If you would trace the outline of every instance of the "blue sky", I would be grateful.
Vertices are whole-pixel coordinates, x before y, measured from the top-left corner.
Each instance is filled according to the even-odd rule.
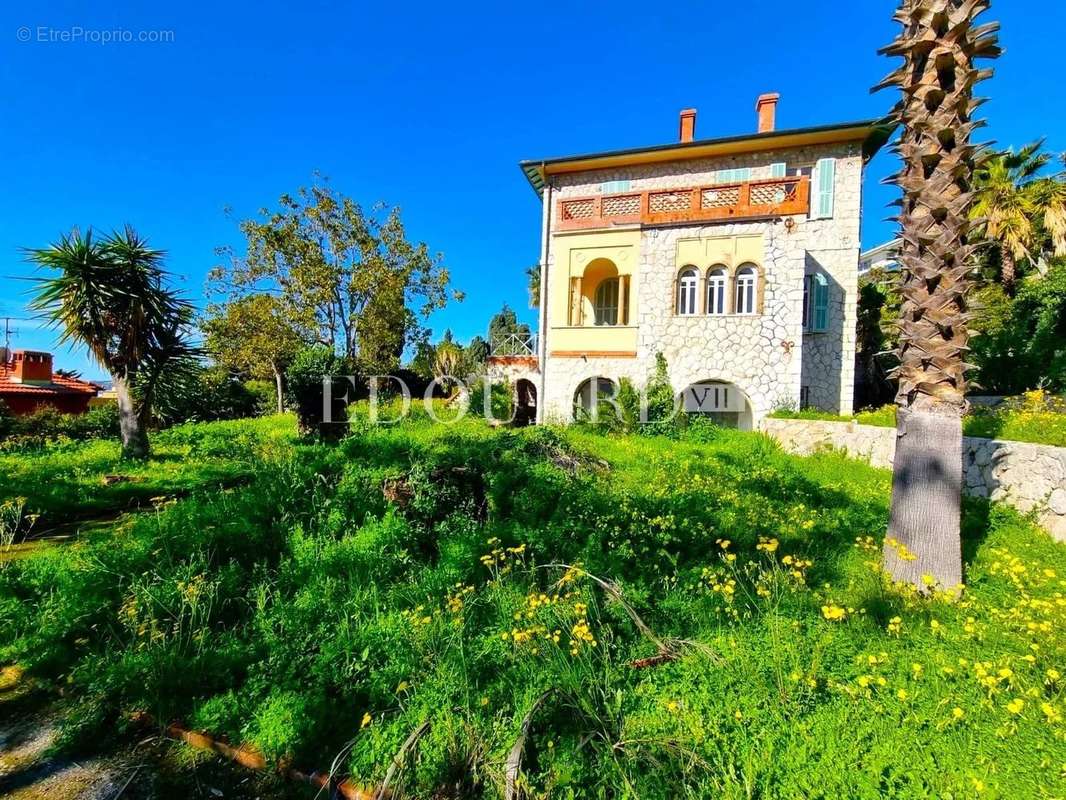
[[[449,326],[462,341],[484,331],[489,318],[506,300],[530,323],[523,270],[538,259],[539,202],[515,164],[527,158],[669,142],[677,136],[677,112],[688,105],[699,108],[697,136],[730,135],[755,129],[754,98],[765,90],[781,92],[778,127],[795,127],[880,116],[895,98],[868,92],[893,65],[875,52],[895,34],[892,0],[851,3],[740,2],[482,3],[305,2],[7,3],[0,11],[0,181],[0,316],[25,317],[26,265],[19,248],[45,245],[75,224],[108,229],[130,222],[169,254],[169,268],[198,302],[216,245],[241,245],[234,218],[250,216],[322,171],[339,190],[368,205],[379,199],[401,207],[410,235],[442,253],[467,301],[437,314],[429,321],[438,337]],[[1066,5],[1046,3],[1034,14],[1030,3],[998,2],[989,18],[1001,19],[1007,53],[981,91],[990,97],[988,137],[1013,146],[1046,134],[1051,149],[1066,150],[1066,94],[1058,66]],[[871,246],[893,235],[885,207],[894,195],[877,181],[894,169],[890,155],[881,154],[868,171],[863,244]],[[172,31],[172,41],[162,43],[61,41],[79,27],[83,31]],[[54,349],[53,336],[19,320],[14,345]],[[80,351],[61,354],[59,364],[98,378],[101,372]]]

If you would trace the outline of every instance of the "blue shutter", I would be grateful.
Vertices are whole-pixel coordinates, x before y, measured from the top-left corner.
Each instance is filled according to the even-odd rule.
[[[830,158],[818,160],[816,173],[817,181],[814,217],[819,218],[832,218],[834,210],[835,160]]]
[[[782,162],[783,163],[774,163],[770,165],[771,175],[772,178],[781,178],[786,177],[787,168],[786,164]]]
[[[814,273],[814,311],[811,329],[818,331],[826,331],[828,327],[829,295],[829,286],[826,277],[820,273]]]

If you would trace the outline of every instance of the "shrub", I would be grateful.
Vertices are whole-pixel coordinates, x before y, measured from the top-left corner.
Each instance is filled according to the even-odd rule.
[[[0,399],[0,440],[8,436],[14,424],[15,418],[4,401]]]
[[[352,391],[351,384],[343,377],[353,374],[346,363],[323,344],[302,349],[294,359],[287,372],[286,398],[296,415],[300,432],[306,434],[315,432],[328,438],[334,438],[343,432],[346,419],[345,393]],[[326,377],[337,378],[333,386],[333,397],[328,399],[331,409],[331,420],[328,424],[323,417],[324,402],[323,383]]]
[[[257,398],[238,377],[224,367],[215,366],[199,369],[192,379],[159,399],[155,409],[158,422],[166,426],[195,421],[203,422],[243,418],[253,416],[258,412]]]
[[[252,398],[255,415],[266,416],[277,413],[277,390],[274,381],[258,380],[249,380],[244,382],[244,388]]]

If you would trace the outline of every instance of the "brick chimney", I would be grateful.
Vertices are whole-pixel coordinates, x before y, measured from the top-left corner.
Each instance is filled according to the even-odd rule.
[[[778,93],[766,93],[759,96],[756,107],[758,115],[758,132],[761,133],[771,132],[775,130],[776,109],[780,96]]]
[[[697,110],[694,107],[689,109],[685,109],[680,112],[679,129],[679,138],[680,142],[685,143],[693,141],[695,133],[696,117]]]
[[[32,384],[50,384],[52,380],[52,357],[51,353],[23,350],[16,350],[12,352],[11,379],[14,383]]]

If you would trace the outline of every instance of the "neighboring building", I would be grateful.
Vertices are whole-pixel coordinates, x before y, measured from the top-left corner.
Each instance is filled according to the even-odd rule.
[[[866,251],[860,254],[858,271],[861,276],[873,269],[877,269],[887,272],[899,270],[899,254],[902,240],[898,239],[893,240]]]
[[[522,162],[520,167],[543,200],[539,343],[524,358],[494,354],[490,361],[496,373],[536,385],[537,419],[568,421],[599,392],[611,393],[623,377],[642,387],[654,371],[657,352],[665,355],[672,385],[683,394],[685,408],[746,429],[776,407],[808,405],[843,414],[852,410],[861,198],[863,168],[888,135],[872,120],[778,132],[774,125],[777,94],[758,98],[758,131],[750,135],[694,140],[696,110],[680,112],[680,142],[666,145]]]
[[[18,415],[30,414],[43,407],[52,407],[63,413],[78,414],[86,412],[91,399],[96,396],[98,389],[96,385],[82,380],[53,373],[52,355],[45,352],[14,350],[9,353],[0,347],[0,398],[12,413]]]

